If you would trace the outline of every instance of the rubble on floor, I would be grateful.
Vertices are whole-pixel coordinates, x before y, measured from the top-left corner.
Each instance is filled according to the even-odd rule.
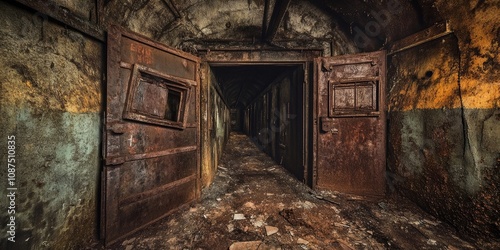
[[[411,203],[397,196],[374,199],[331,192],[316,192],[299,182],[262,152],[244,135],[232,133],[218,169],[218,173],[212,185],[203,191],[201,200],[190,208],[181,210],[113,245],[109,249],[207,249],[211,250],[226,249],[410,249],[477,249],[473,245],[459,238],[451,227],[427,214]]]

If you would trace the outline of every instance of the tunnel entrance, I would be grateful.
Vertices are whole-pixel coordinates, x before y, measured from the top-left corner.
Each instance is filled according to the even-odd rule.
[[[106,157],[103,178],[103,209],[102,230],[106,243],[110,243],[198,199],[202,188],[212,183],[232,127],[236,131],[242,131],[263,151],[300,181],[314,188],[329,187],[329,183],[341,183],[337,177],[340,167],[350,174],[349,180],[359,183],[359,171],[350,171],[352,161],[337,161],[340,157],[329,158],[349,143],[360,150],[342,151],[346,160],[384,142],[368,135],[380,135],[381,128],[365,132],[351,129],[352,124],[363,124],[378,121],[384,122],[384,104],[377,101],[385,96],[382,87],[385,76],[385,63],[367,54],[348,57],[322,58],[319,51],[252,51],[220,54],[207,51],[200,58],[153,42],[115,27],[109,44],[121,44],[120,50],[109,49],[107,98],[105,132]],[[162,211],[155,208],[161,203],[167,204]],[[341,131],[335,131],[336,124],[344,124]],[[373,160],[369,154],[362,163]],[[139,213],[149,216],[133,219]],[[354,162],[363,172],[366,167]],[[147,176],[148,183],[144,185],[143,176]],[[335,132],[345,136],[336,138]]]
[[[278,163],[282,165],[300,181],[306,182],[307,170],[303,162],[305,158],[304,137],[304,107],[305,91],[304,87],[305,77],[303,64],[297,63],[276,63],[254,62],[255,63],[215,64],[210,67],[215,83],[215,87],[230,110],[230,131],[246,133],[259,148],[270,156]]]

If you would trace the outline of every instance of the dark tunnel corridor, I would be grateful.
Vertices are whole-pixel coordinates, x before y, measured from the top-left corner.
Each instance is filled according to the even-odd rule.
[[[210,67],[217,82],[216,88],[219,89],[230,110],[230,130],[247,134],[257,144],[260,149],[269,155],[277,162],[283,165],[301,181],[305,182],[307,177],[307,170],[303,161],[305,152],[303,147],[304,105],[304,96],[306,79],[304,79],[303,64],[282,63],[278,64],[269,63],[265,64],[255,63],[256,64],[240,65],[214,66]]]
[[[0,0],[0,163],[0,186],[4,199],[0,204],[0,221],[3,225],[0,249],[263,249],[500,249],[500,243],[500,49],[500,0],[350,0],[329,1],[325,0],[97,0]]]

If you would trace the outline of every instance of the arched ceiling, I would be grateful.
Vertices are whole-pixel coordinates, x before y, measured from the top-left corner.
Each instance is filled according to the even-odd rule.
[[[431,26],[440,20],[437,9],[434,5],[435,0],[379,0],[375,1],[363,0],[199,0],[107,0],[104,10],[107,23],[115,23],[171,46],[196,54],[199,49],[244,48],[261,48],[269,47],[287,49],[307,48],[322,49],[325,56],[379,50],[393,42]],[[212,68],[228,105],[235,107],[246,106],[267,86],[288,68],[284,66],[250,66],[220,66]]]
[[[341,45],[355,45],[357,51],[371,51],[380,49],[389,42],[397,40],[426,28],[441,20],[434,4],[435,0],[381,0],[377,1],[359,0],[213,0],[189,0],[185,1],[175,0],[106,0],[104,10],[105,23],[117,23],[139,33],[173,46],[181,47],[191,43],[195,46],[203,46],[204,41],[240,41],[254,44],[276,43],[284,47],[299,46],[298,40],[313,46],[320,46],[322,39],[333,40]],[[355,52],[351,49],[343,52]]]

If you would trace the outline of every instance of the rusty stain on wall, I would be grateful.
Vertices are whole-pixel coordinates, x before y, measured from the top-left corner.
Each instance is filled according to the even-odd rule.
[[[100,85],[101,73],[99,68],[102,63],[102,46],[94,41],[87,39],[81,34],[59,27],[41,19],[32,19],[34,14],[26,13],[20,16],[10,13],[5,15],[3,22],[2,48],[4,57],[3,81],[11,84],[3,84],[2,89],[4,93],[4,98],[8,98],[8,104],[18,106],[24,103],[29,103],[40,112],[46,109],[63,111],[75,113],[96,112],[100,111]],[[37,20],[34,24],[31,20]]]
[[[203,72],[202,77],[202,92],[201,96],[202,100],[201,108],[202,124],[202,149],[202,172],[201,176],[202,180],[202,186],[205,187],[209,186],[215,176],[224,147],[229,137],[230,121],[229,109],[219,93],[216,89],[217,81],[208,64],[203,64],[202,67]]]

